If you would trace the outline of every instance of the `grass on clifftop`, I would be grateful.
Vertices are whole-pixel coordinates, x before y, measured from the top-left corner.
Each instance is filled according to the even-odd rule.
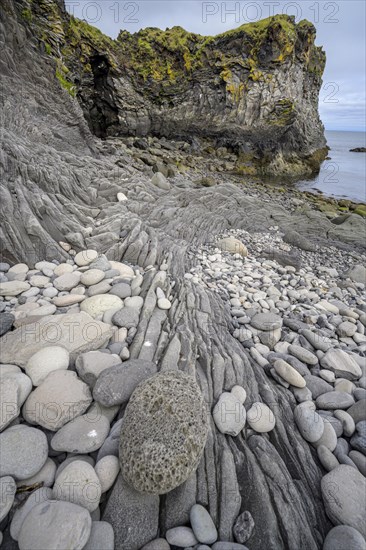
[[[23,16],[29,21],[43,43],[47,54],[56,59],[59,69],[56,75],[62,86],[72,94],[74,77],[82,78],[82,73],[92,73],[92,57],[101,54],[107,58],[112,70],[126,70],[137,86],[149,86],[148,91],[158,100],[163,100],[172,93],[181,92],[193,78],[208,78],[203,71],[209,71],[212,79],[222,83],[228,101],[238,103],[255,81],[270,81],[272,75],[269,69],[271,64],[281,63],[293,55],[296,43],[300,34],[308,38],[308,56],[305,60],[311,72],[321,75],[324,67],[322,54],[319,49],[313,47],[315,32],[313,25],[305,20],[296,25],[294,18],[286,15],[276,15],[256,22],[248,23],[215,36],[205,36],[187,31],[178,25],[164,31],[158,28],[145,28],[134,34],[122,30],[115,41],[83,20],[65,14],[56,0],[29,0]]]

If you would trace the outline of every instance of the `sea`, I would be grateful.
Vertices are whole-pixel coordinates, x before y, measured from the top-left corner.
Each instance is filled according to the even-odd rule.
[[[353,148],[366,146],[366,133],[362,132],[338,131],[326,131],[325,133],[328,145],[330,150],[328,154],[330,158],[322,163],[319,174],[314,178],[297,182],[295,186],[304,191],[321,192],[327,196],[332,196],[338,198],[345,198],[357,202],[362,202],[366,203],[366,153],[349,152]]]

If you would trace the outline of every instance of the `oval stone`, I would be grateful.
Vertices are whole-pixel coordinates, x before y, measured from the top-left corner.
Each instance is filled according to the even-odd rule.
[[[281,359],[279,359],[274,362],[274,367],[276,372],[285,380],[291,385],[296,387],[303,388],[306,386],[306,382],[304,378],[288,363]]]
[[[266,433],[274,429],[275,425],[275,418],[273,413],[268,406],[261,402],[255,402],[252,406],[247,413],[247,420],[250,427],[254,430],[259,433]]]
[[[209,415],[206,404],[198,386],[192,377],[180,371],[164,371],[141,383],[134,391],[127,406],[123,420],[120,438],[120,460],[123,477],[138,491],[155,494],[165,494],[181,484],[197,469],[207,439]]]
[[[57,501],[52,501],[48,500],[39,504],[31,509],[22,524],[19,536],[19,550],[63,549],[74,550],[80,550],[85,546],[90,536],[92,522],[90,514],[86,509],[69,502]]]
[[[232,436],[237,436],[244,427],[246,420],[246,411],[240,400],[233,394],[225,391],[220,397],[213,410],[212,415],[218,429],[221,433],[228,434]]]
[[[46,435],[41,430],[23,425],[16,425],[5,430],[0,436],[0,476],[5,476],[9,475],[18,480],[26,479],[36,474],[43,466],[47,460],[48,452],[48,444]]]
[[[366,507],[366,478],[357,470],[353,467],[348,465],[341,465],[336,468],[324,476],[321,481],[321,489],[327,515],[334,525],[347,525],[357,530],[365,537],[366,535],[366,524],[364,516],[364,511]]]
[[[294,415],[295,421],[300,432],[303,438],[307,441],[311,443],[315,442],[319,440],[323,434],[324,430],[324,423],[322,419],[319,414],[309,408],[302,406],[297,406],[294,411]]]
[[[66,501],[79,505],[91,512],[98,508],[102,492],[101,485],[93,467],[85,461],[80,460],[76,460],[69,463],[56,478],[53,488],[53,498],[57,500]]]
[[[333,392],[328,392],[321,395],[316,399],[316,404],[317,408],[327,410],[346,409],[352,406],[355,402],[353,396],[348,393],[339,391],[331,391]]]
[[[352,527],[345,525],[340,525],[331,529],[328,533],[324,541],[322,550],[365,550],[366,546],[366,542],[363,536],[357,530]]]
[[[80,307],[81,311],[87,312],[90,316],[94,318],[101,314],[103,314],[107,311],[113,309],[119,309],[123,308],[123,302],[118,296],[107,294],[102,294],[88,297],[81,303]]]
[[[209,513],[203,506],[199,504],[195,504],[191,509],[190,514],[190,518],[191,526],[195,536],[199,542],[207,544],[213,544],[217,539],[218,535],[217,530],[213,521]]]

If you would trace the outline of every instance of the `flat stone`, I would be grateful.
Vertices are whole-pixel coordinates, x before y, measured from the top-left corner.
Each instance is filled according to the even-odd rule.
[[[81,302],[85,300],[85,295],[74,294],[71,294],[67,295],[61,296],[53,298],[53,304],[58,307],[67,307]]]
[[[102,458],[96,463],[95,467],[95,471],[97,475],[101,485],[102,493],[104,493],[110,489],[114,483],[118,475],[120,468],[118,457],[111,455],[107,455]]]
[[[11,328],[15,319],[14,315],[11,313],[5,312],[0,314],[0,336],[2,336],[8,332]]]
[[[101,372],[111,367],[122,363],[120,357],[116,354],[109,354],[98,351],[92,351],[82,354],[80,354],[76,360],[75,366],[80,378],[88,384],[90,388],[93,388]]]
[[[194,535],[199,542],[207,544],[212,544],[217,540],[218,536],[217,530],[213,521],[209,513],[203,506],[199,504],[195,504],[191,509],[190,514],[190,519],[191,525]]]
[[[356,424],[362,421],[366,421],[366,400],[360,400],[354,404],[347,410],[348,414],[352,417],[355,423]]]
[[[108,523],[104,521],[93,521],[91,531],[90,537],[87,543],[83,548],[83,550],[114,550],[114,532],[112,526]]]
[[[321,489],[327,515],[334,525],[347,525],[354,528],[361,533],[364,538],[366,535],[366,524],[364,520],[364,511],[366,507],[366,478],[353,467],[346,465],[341,465],[336,468],[324,476],[321,481]]]
[[[337,327],[336,331],[339,336],[343,338],[344,337],[353,337],[356,332],[357,332],[357,328],[356,324],[347,321],[340,323]]]
[[[159,300],[158,298],[157,304],[158,308],[162,310],[169,310],[171,307],[171,302],[166,298],[160,298]]]
[[[6,517],[10,510],[14,501],[15,494],[17,489],[16,484],[14,480],[11,476],[0,477],[0,523]]]
[[[155,363],[139,359],[132,359],[111,367],[101,372],[94,387],[93,396],[96,401],[107,407],[116,405],[120,405],[127,402],[135,389],[141,382],[154,375],[157,371],[157,367]]]
[[[338,419],[342,422],[344,436],[345,434],[348,438],[352,436],[355,430],[355,424],[354,420],[351,415],[347,412],[343,410],[335,410],[334,413],[334,417]]]
[[[321,395],[316,399],[316,404],[319,409],[330,410],[342,409],[346,409],[353,405],[354,401],[353,397],[349,394],[345,392],[336,391],[332,391]]]
[[[311,443],[318,441],[321,437],[324,431],[324,424],[323,420],[318,413],[307,408],[298,405],[294,411],[294,418],[297,426],[303,438],[307,441]]]
[[[224,392],[221,395],[212,412],[212,415],[215,422],[216,426],[221,433],[228,434],[232,436],[237,436],[245,426],[246,420],[246,411],[240,400],[232,393]]]
[[[299,334],[303,335],[308,341],[315,349],[323,351],[324,353],[328,351],[332,346],[330,340],[319,334],[315,332],[313,332],[309,329],[300,329]]]
[[[120,262],[114,261],[110,261],[111,269],[116,270],[117,270],[122,278],[131,279],[133,279],[135,276],[134,270],[129,266],[126,264]]]
[[[56,289],[60,291],[69,291],[78,285],[80,281],[81,276],[81,272],[72,272],[70,273],[66,273],[54,279],[53,284]]]
[[[106,280],[104,280],[99,283],[92,285],[88,287],[88,293],[89,297],[105,294],[109,292],[111,288],[111,287],[110,283]]]
[[[50,304],[48,305],[44,305],[31,312],[32,316],[49,316],[54,314],[56,310],[57,309],[55,304]]]
[[[121,470],[124,477],[137,490],[157,494],[167,493],[184,482],[196,470],[202,455],[208,432],[208,413],[205,401],[198,386],[192,377],[180,371],[167,370],[159,373],[140,384],[131,397],[124,414],[120,438],[120,456]]]
[[[50,487],[53,485],[56,473],[56,464],[51,458],[47,458],[46,462],[40,470],[35,475],[23,480],[17,482],[17,487],[29,487],[40,484],[44,487]]]
[[[44,298],[53,298],[58,295],[58,290],[52,286],[46,288],[44,288],[42,292],[42,296],[44,296]]]
[[[356,465],[361,473],[366,477],[366,456],[360,452],[356,450],[353,450],[349,452],[349,457]]]
[[[74,270],[72,265],[67,263],[62,263],[55,267],[54,271],[54,275],[57,277],[58,277],[65,274],[66,273],[72,273]]]
[[[97,450],[101,447],[109,433],[110,425],[108,419],[104,416],[95,419],[86,414],[76,418],[59,429],[53,437],[51,441],[51,447],[57,451],[62,451],[80,454],[85,453],[91,453]]]
[[[334,470],[338,465],[339,467],[339,463],[337,459],[334,455],[329,449],[329,448],[324,445],[320,445],[317,447],[317,451],[319,459],[322,465],[328,472]]]
[[[114,295],[120,297],[118,298],[124,299],[131,296],[132,290],[131,292],[131,287],[129,284],[125,283],[118,283],[114,285],[113,285],[109,293],[110,295]]]
[[[60,474],[56,478],[53,488],[53,498],[57,500],[68,501],[83,507],[92,512],[98,508],[101,495],[101,485],[93,467],[85,461],[75,460],[66,466]]]
[[[305,375],[304,377],[306,382],[306,386],[310,389],[314,400],[315,399],[322,394],[333,391],[333,386],[321,378],[316,376],[310,375]]]
[[[305,363],[313,366],[317,364],[318,364],[318,359],[316,355],[304,348],[300,346],[291,344],[288,348],[288,353],[289,353]]]
[[[241,386],[237,385],[235,385],[231,390],[231,392],[243,405],[245,401],[247,396],[246,390]]]
[[[183,526],[181,527],[177,527],[167,530],[166,534],[166,538],[169,544],[175,546],[179,547],[184,548],[196,545],[198,541],[197,540],[191,528]]]
[[[70,354],[79,353],[101,348],[108,342],[113,333],[113,328],[109,325],[95,320],[86,313],[82,312],[77,314],[67,314],[43,317],[35,322],[22,326],[0,338],[0,362],[14,364],[24,367],[33,354],[47,346],[56,345],[65,348]]]
[[[132,296],[134,297],[129,297],[124,300],[124,304],[126,307],[130,307],[139,310],[143,307],[144,301],[144,300],[142,297],[138,296]]]
[[[107,311],[111,309],[123,308],[123,301],[117,296],[109,294],[103,294],[99,295],[96,295],[85,299],[80,306],[81,310],[85,312],[94,318],[105,313]]]
[[[282,328],[282,318],[277,315],[270,313],[260,313],[253,316],[250,323],[252,326],[258,330],[271,331]]]
[[[329,349],[325,354],[320,361],[321,365],[326,369],[331,370],[335,372],[336,376],[345,378],[349,380],[356,380],[361,377],[362,373],[360,366],[357,363],[350,355],[343,351],[338,349]]]
[[[58,370],[50,373],[44,381],[30,394],[25,403],[23,409],[23,415],[26,420],[33,424],[38,424],[52,431],[56,431],[65,424],[86,411],[92,400],[89,388],[84,382],[77,378],[76,373],[71,371]]]
[[[0,282],[0,296],[17,296],[22,293],[28,290],[31,286],[29,283],[21,281],[14,280],[12,281],[4,282]]]
[[[324,541],[323,545],[322,550],[365,550],[366,546],[365,538],[361,534],[361,533],[352,527],[345,525],[339,525],[332,528],[328,533]]]
[[[332,424],[327,418],[323,417],[324,430],[321,436],[317,441],[313,442],[313,446],[316,448],[321,445],[327,447],[332,453],[335,449],[337,444],[337,436]]]
[[[33,275],[29,280],[30,284],[35,287],[42,288],[43,288],[50,282],[50,278],[46,276],[42,275]]]
[[[77,550],[84,548],[90,536],[92,522],[89,511],[82,507],[68,502],[48,500],[36,505],[30,511],[25,518],[21,527],[18,541],[20,550],[62,549]]]
[[[92,457],[88,455],[84,455],[80,454],[81,455],[74,455],[70,456],[61,462],[57,469],[55,478],[57,478],[66,467],[70,464],[76,461],[83,461],[90,465],[90,466],[94,467],[95,462],[93,458]]]
[[[19,416],[20,412],[18,401],[19,385],[16,380],[5,376],[5,378],[3,377],[0,378],[0,401],[1,405],[0,410],[0,432],[4,430],[13,420]]]
[[[97,284],[103,280],[105,276],[105,272],[99,269],[90,269],[83,273],[82,274],[80,279],[80,283],[86,286],[89,286]]]
[[[318,306],[323,309],[330,313],[332,313],[336,315],[339,313],[339,308],[335,305],[331,303],[326,300],[320,300],[317,304],[316,306]]]
[[[112,319],[112,321],[116,326],[120,327],[124,327],[128,329],[131,328],[137,327],[139,320],[139,310],[131,307],[125,307],[115,313]]]
[[[220,240],[217,245],[222,251],[231,253],[232,254],[238,254],[243,257],[248,256],[248,251],[245,245],[238,239],[232,236],[230,236]]]
[[[326,369],[321,369],[319,372],[319,376],[327,382],[331,384],[335,382],[335,376],[334,372],[331,371]]]
[[[35,428],[22,425],[10,427],[0,434],[0,446],[1,450],[0,457],[0,476],[11,476],[18,480],[26,479],[36,474],[43,466],[47,460],[48,452],[48,444],[46,435],[41,431]]]
[[[74,258],[75,263],[80,267],[86,266],[89,265],[98,258],[98,252],[94,250],[87,249],[82,251],[77,254]]]
[[[69,363],[69,354],[68,350],[60,346],[47,346],[40,350],[30,357],[25,367],[25,372],[31,379],[34,386],[39,386],[50,373],[56,370],[67,370]]]
[[[292,386],[291,390],[293,393],[298,403],[300,403],[306,401],[312,400],[312,394],[308,387],[301,388],[297,388],[293,386]]]
[[[21,507],[17,507],[11,522],[10,529],[10,533],[12,538],[16,541],[18,540],[21,527],[25,519],[28,514],[34,507],[43,502],[52,498],[52,490],[48,487],[42,487],[30,493],[28,497]]]
[[[306,382],[304,378],[288,363],[281,359],[277,359],[273,365],[276,372],[279,375],[291,385],[299,388],[303,388],[306,386]]]
[[[345,392],[351,395],[353,394],[356,388],[356,387],[355,383],[351,381],[344,378],[336,378],[334,382],[334,388],[336,391]]]
[[[247,412],[247,420],[250,427],[254,430],[259,433],[266,433],[271,431],[274,429],[276,421],[273,413],[268,406],[261,402],[255,402]]]

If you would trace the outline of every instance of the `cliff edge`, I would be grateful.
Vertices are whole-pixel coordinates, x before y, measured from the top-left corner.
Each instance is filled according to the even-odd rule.
[[[28,0],[21,11],[37,38],[45,54],[56,60],[55,73],[63,87],[79,101],[90,128],[98,137],[117,136],[152,136],[190,140],[198,137],[206,147],[227,147],[237,154],[236,172],[244,174],[272,175],[299,177],[316,172],[327,153],[324,131],[318,112],[318,99],[325,63],[325,52],[315,45],[315,27],[306,20],[295,23],[294,16],[278,15],[211,37],[191,33],[178,26],[170,29],[145,28],[134,35],[122,30],[116,40],[111,39],[92,26],[65,13],[63,1],[43,0],[35,3]]]

